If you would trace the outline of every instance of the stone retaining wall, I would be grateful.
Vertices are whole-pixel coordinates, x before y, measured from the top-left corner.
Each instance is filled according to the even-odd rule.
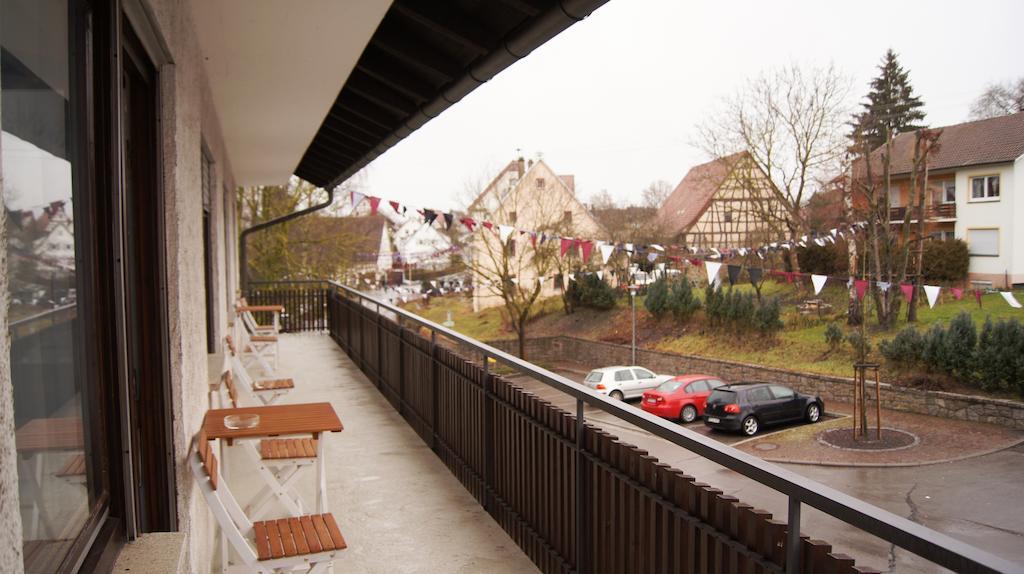
[[[783,384],[805,393],[819,395],[827,405],[830,401],[853,403],[853,379],[849,378],[813,374],[751,364],[647,350],[637,348],[637,364],[660,373],[704,373],[720,377],[728,381],[760,381]],[[1024,431],[1024,403],[1018,401],[995,399],[950,393],[903,388],[881,383],[883,406],[890,409],[969,421],[988,422]],[[529,339],[527,343],[526,354],[529,361],[541,363],[571,362],[589,366],[627,365],[631,363],[631,348],[627,346],[564,336]],[[517,351],[517,341],[502,340],[488,343],[514,355]],[[868,399],[874,401],[874,384],[870,383]]]

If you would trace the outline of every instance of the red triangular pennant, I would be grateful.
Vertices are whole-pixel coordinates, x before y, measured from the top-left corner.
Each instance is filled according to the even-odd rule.
[[[484,227],[489,230],[493,230],[493,225],[492,223],[488,221],[485,221],[482,223],[483,227]]]
[[[857,298],[858,300],[862,300],[864,298],[868,284],[867,280],[858,279],[854,281]]]
[[[954,287],[950,289],[950,290],[956,300],[960,300],[962,298],[963,294],[963,289]]]
[[[396,213],[399,213],[400,206],[398,202],[394,201],[388,201],[389,204]]]
[[[593,246],[593,242],[588,240],[584,241],[581,241],[580,244],[582,248],[582,261],[585,263],[589,262]]]
[[[476,223],[472,218],[466,217],[459,219],[466,227],[469,232],[474,232],[474,227]]]
[[[530,240],[533,247],[535,248],[537,243],[537,233],[535,232],[531,232],[530,235]]]
[[[908,303],[912,300],[914,289],[914,285],[907,283],[901,283],[900,286],[901,291]]]
[[[568,238],[561,238],[560,243],[561,241],[560,248],[560,256],[564,257],[569,249],[573,245],[573,240]]]

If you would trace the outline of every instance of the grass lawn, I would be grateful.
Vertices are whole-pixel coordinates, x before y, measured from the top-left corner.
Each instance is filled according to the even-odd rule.
[[[844,285],[828,285],[818,297],[830,303],[834,309],[820,318],[816,315],[801,315],[796,307],[801,301],[815,297],[809,285],[801,289],[794,285],[769,280],[763,284],[762,297],[777,297],[781,300],[785,327],[770,341],[755,336],[716,333],[706,329],[700,312],[685,325],[668,318],[658,320],[650,316],[644,307],[644,296],[637,297],[638,344],[643,347],[669,352],[709,357],[815,373],[852,377],[853,349],[846,343],[832,352],[823,338],[827,325],[834,321],[846,334],[854,330],[845,324],[847,293]],[[620,297],[615,308],[607,311],[583,309],[569,316],[563,313],[560,296],[541,301],[528,328],[528,336],[549,336],[562,334],[626,344],[632,335],[629,297]],[[473,313],[469,298],[452,296],[434,299],[424,308],[420,302],[409,303],[406,308],[436,322],[444,322],[450,312],[457,331],[481,340],[509,339],[515,337],[503,315],[503,308],[496,307]],[[944,290],[934,309],[929,309],[925,300],[918,310],[918,328],[924,330],[938,322],[946,323],[962,311],[968,312],[980,328],[986,319],[1016,318],[1024,321],[1024,309],[1012,309],[998,293],[983,295],[981,309],[969,291],[959,302]],[[872,349],[871,359],[882,363],[878,348],[880,341],[889,339],[906,326],[906,304],[901,306],[901,317],[893,329],[884,332],[875,326],[873,302],[868,301],[867,306],[869,317],[867,332]],[[748,283],[734,287],[744,291],[754,291]],[[703,300],[704,289],[695,287],[695,294]],[[1024,302],[1024,292],[1017,292],[1016,297]]]

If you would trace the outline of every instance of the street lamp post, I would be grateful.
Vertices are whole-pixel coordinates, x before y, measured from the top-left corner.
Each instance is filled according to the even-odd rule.
[[[629,285],[628,290],[631,298],[632,316],[632,365],[636,365],[636,304],[635,302],[638,285]]]

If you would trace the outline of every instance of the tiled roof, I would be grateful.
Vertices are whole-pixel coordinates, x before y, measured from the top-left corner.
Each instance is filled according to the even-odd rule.
[[[697,221],[706,209],[715,194],[738,162],[746,156],[746,152],[740,152],[693,167],[658,210],[657,218],[660,226],[669,233],[673,235],[684,232]]]
[[[1010,162],[1024,154],[1024,111],[1015,114],[941,127],[942,133],[938,141],[939,147],[929,164],[929,170],[953,169],[976,165]],[[912,132],[899,134],[893,141],[891,171],[893,175],[909,174],[912,170],[915,136]],[[884,150],[884,146],[872,152],[873,162],[878,159]]]

